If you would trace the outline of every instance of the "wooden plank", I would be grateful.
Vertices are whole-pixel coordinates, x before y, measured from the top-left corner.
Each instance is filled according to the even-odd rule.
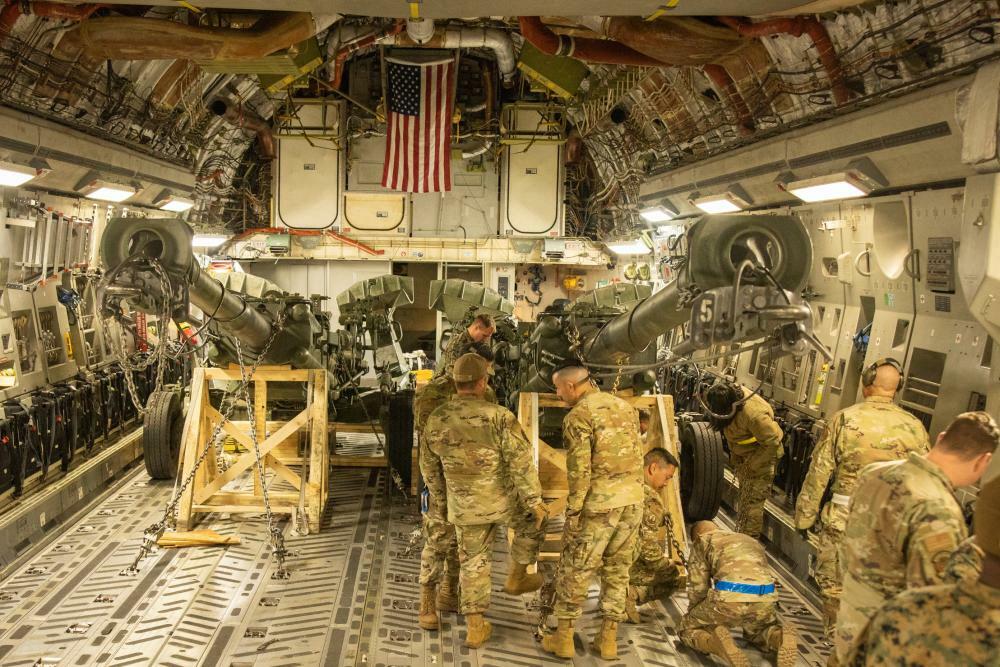
[[[271,382],[305,382],[309,380],[310,369],[297,370],[265,369],[259,368],[253,377],[254,381]],[[238,369],[206,368],[206,379],[210,380],[231,381],[241,381],[242,377]]]
[[[242,455],[223,473],[202,488],[197,491],[196,502],[201,503],[256,463],[255,452],[250,451]],[[289,435],[305,425],[308,421],[307,414],[303,411],[284,426],[279,431],[268,438],[258,446],[262,457],[270,452],[273,448],[286,439]]]
[[[273,456],[269,454],[265,456],[265,467],[274,471],[276,475],[293,486],[297,490],[301,488],[302,481],[299,475]]]
[[[259,373],[254,372],[254,427],[255,437],[259,448],[259,443],[266,438],[267,394],[267,382],[260,379]],[[255,469],[252,474],[253,480],[253,492],[255,496],[262,496],[262,479],[264,475],[261,466],[255,463]],[[256,451],[251,438],[249,449],[252,453]],[[261,452],[261,464],[267,458]]]
[[[200,451],[200,432],[204,407],[207,403],[205,368],[194,368],[191,384],[192,391],[190,399],[189,408],[185,421],[181,446],[181,456],[183,463],[180,471],[182,479],[186,479],[191,472]],[[178,530],[188,530],[192,527],[191,522],[194,489],[192,485],[188,485],[179,501],[178,510]]]
[[[328,423],[327,373],[323,370],[314,370],[311,375],[312,385],[312,395],[310,409],[309,452],[309,469],[304,501],[307,522],[310,532],[319,532],[328,494],[329,456],[328,438],[329,434]]]
[[[235,491],[237,492],[221,492],[214,494],[208,502],[199,503],[204,506],[223,505],[257,506],[262,504],[262,499],[253,496],[245,492]],[[292,492],[269,491],[268,495],[271,503],[282,503],[286,504],[298,502],[298,493]]]
[[[214,513],[212,512],[235,514],[264,514],[266,510],[262,503],[255,506],[233,505],[213,505],[197,504],[193,506],[192,511],[196,513]],[[289,505],[271,505],[272,514],[293,514],[296,510],[295,506]]]

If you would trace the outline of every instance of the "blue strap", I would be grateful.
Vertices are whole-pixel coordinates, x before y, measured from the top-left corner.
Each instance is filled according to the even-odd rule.
[[[724,581],[716,581],[714,585],[715,590],[740,593],[754,595],[767,595],[775,592],[775,583],[765,584],[749,584]]]
[[[421,492],[420,501],[420,509],[421,513],[426,514],[429,509],[429,498],[430,496],[429,489],[425,487]]]

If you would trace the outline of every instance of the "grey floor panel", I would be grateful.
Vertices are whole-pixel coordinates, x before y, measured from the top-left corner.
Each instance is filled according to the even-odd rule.
[[[512,597],[499,590],[506,575],[506,546],[499,538],[493,562],[494,595],[488,616],[494,627],[494,638],[481,650],[466,649],[464,620],[456,614],[444,615],[441,631],[425,632],[416,625],[419,590],[419,514],[397,493],[390,493],[387,475],[378,471],[345,468],[331,474],[331,497],[320,533],[298,537],[285,525],[290,579],[274,579],[263,518],[208,515],[202,526],[241,538],[241,544],[224,548],[160,550],[145,560],[137,575],[121,574],[137,554],[143,529],[158,518],[174,485],[152,481],[139,472],[118,492],[97,503],[0,585],[0,666],[40,665],[285,667],[295,665],[389,667],[510,667],[571,664],[542,653],[532,634],[537,621],[537,596]],[[601,665],[679,667],[713,663],[678,646],[676,630],[687,601],[682,597],[643,608],[643,625],[621,627],[618,662],[604,663],[588,650],[587,644],[599,625],[595,586],[577,628],[575,666]],[[820,665],[826,662],[819,617],[791,586],[781,586],[781,613],[800,632],[803,665]],[[748,649],[756,664],[769,664],[762,656]]]

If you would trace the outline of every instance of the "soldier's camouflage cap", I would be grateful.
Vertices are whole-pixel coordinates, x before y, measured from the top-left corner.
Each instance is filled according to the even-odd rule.
[[[995,477],[981,488],[977,498],[974,516],[974,530],[976,542],[984,551],[1000,558],[1000,477]]]
[[[477,354],[473,353],[468,353],[459,357],[455,362],[452,372],[452,377],[455,382],[470,382],[478,380],[485,377],[490,374],[490,362]]]

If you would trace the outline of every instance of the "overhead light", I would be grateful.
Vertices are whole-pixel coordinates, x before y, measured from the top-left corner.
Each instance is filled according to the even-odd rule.
[[[662,205],[653,206],[640,209],[639,214],[646,222],[655,224],[669,221],[678,215],[678,211],[667,204],[660,204]]]
[[[164,190],[158,198],[154,201],[154,205],[163,210],[173,212],[182,213],[192,208],[195,202],[191,199],[174,194],[168,190]]]
[[[886,186],[887,182],[882,174],[867,157],[850,162],[844,171],[802,180],[783,180],[779,177],[779,186],[803,201],[810,203],[862,197],[869,195],[874,190]]]
[[[0,160],[0,186],[15,187],[22,185],[35,178],[43,175],[51,171],[49,164],[41,158],[34,158],[23,160],[10,158]]]
[[[88,198],[102,201],[121,202],[135,195],[139,190],[132,185],[115,181],[101,175],[95,171],[91,171],[77,184],[76,190]]]
[[[647,241],[645,237],[641,235],[633,238],[624,238],[605,241],[604,243],[609,252],[619,256],[628,255],[646,255],[652,252],[651,244]]]
[[[216,234],[195,234],[192,239],[192,247],[197,248],[215,248],[230,240],[228,236]]]
[[[724,193],[702,196],[696,192],[691,195],[691,203],[704,212],[710,214],[721,214],[739,212],[752,205],[752,200],[745,190],[737,184],[732,184]]]

